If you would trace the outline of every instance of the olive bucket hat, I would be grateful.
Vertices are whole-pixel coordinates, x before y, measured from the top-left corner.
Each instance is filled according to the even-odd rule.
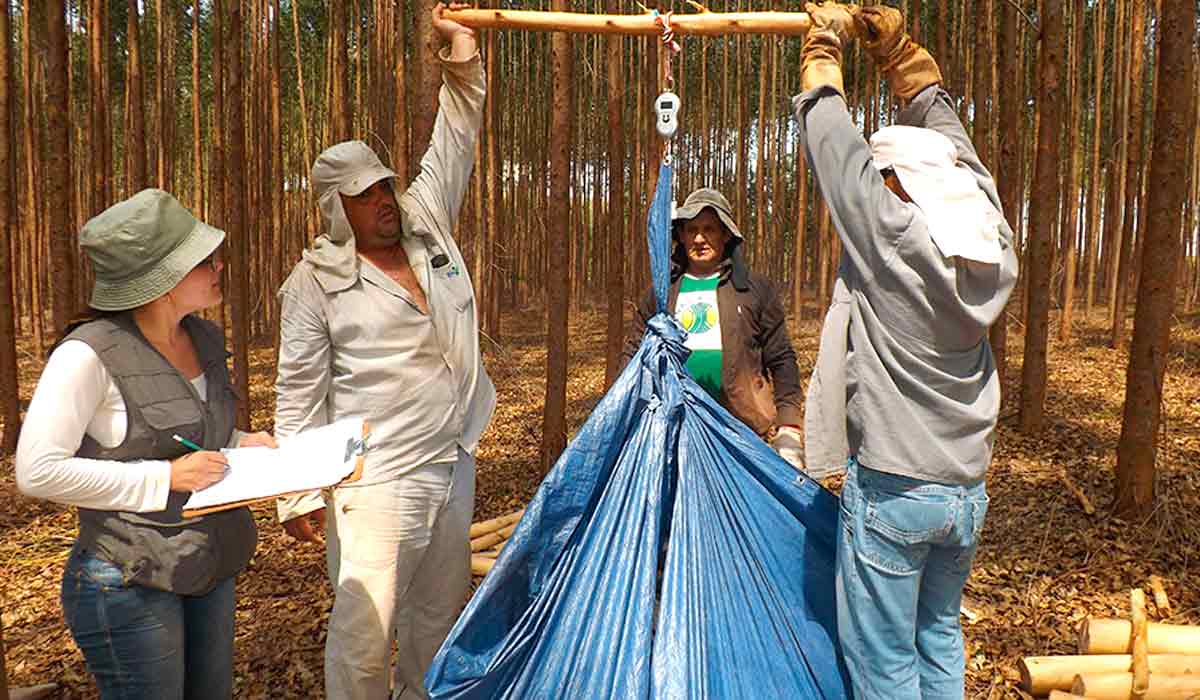
[[[702,188],[694,191],[686,199],[683,205],[677,208],[672,217],[673,224],[693,219],[701,213],[703,209],[707,207],[712,208],[731,235],[736,241],[741,241],[743,237],[733,219],[731,206],[728,200],[718,191],[712,188]]]
[[[224,232],[198,220],[169,193],[158,189],[145,189],[131,197],[113,205],[87,222],[80,233],[78,242],[91,261],[95,279],[90,302],[93,308],[104,311],[121,311],[135,308],[154,300],[171,290],[198,265],[218,248],[225,238]]]

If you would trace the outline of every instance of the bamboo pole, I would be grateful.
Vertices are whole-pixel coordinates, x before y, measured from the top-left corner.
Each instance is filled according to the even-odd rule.
[[[1048,696],[1048,700],[1092,700],[1083,696],[1076,695],[1071,693],[1058,690],[1051,690]]]
[[[445,10],[444,18],[477,29],[495,29],[600,34],[660,35],[663,29],[656,23],[654,14],[624,15],[486,9]],[[671,16],[671,25],[676,35],[719,36],[733,34],[760,34],[801,35],[806,33],[811,25],[809,14],[802,12],[745,12],[723,13],[703,11],[698,13]]]
[[[1110,619],[1088,619],[1081,625],[1079,639],[1079,653],[1084,654],[1131,654],[1131,624],[1128,620]],[[1148,626],[1148,650],[1150,654],[1200,654],[1200,626],[1172,625],[1150,622]]]
[[[1154,598],[1156,607],[1160,616],[1170,616],[1172,613],[1172,608],[1161,577],[1157,575],[1150,575],[1149,582]]]
[[[524,513],[524,508],[512,513],[485,521],[472,524],[469,531],[469,539],[476,539],[482,536],[504,528],[520,520]]]
[[[479,576],[486,576],[495,564],[495,560],[475,555],[471,557],[471,569],[472,575]]]
[[[1144,698],[1150,682],[1150,672],[1148,658],[1148,623],[1145,607],[1146,601],[1144,591],[1138,587],[1131,591],[1131,622],[1132,636],[1131,640],[1132,660],[1132,686],[1131,693],[1136,698]]]
[[[1035,696],[1042,696],[1055,689],[1063,691],[1071,690],[1075,675],[1086,674],[1128,673],[1131,669],[1134,657],[1128,654],[1104,654],[1100,655],[1060,656],[1040,656],[1023,658],[1017,663],[1021,679],[1021,688]],[[1151,678],[1157,675],[1186,676],[1200,677],[1200,655],[1168,654],[1152,654],[1147,657]]]
[[[509,526],[476,539],[471,540],[470,544],[472,552],[479,552],[490,549],[510,537],[518,524],[514,523]]]
[[[1076,676],[1071,692],[1098,700],[1133,700],[1136,696],[1133,689],[1133,673],[1121,673],[1119,674],[1084,674]],[[1192,676],[1151,676],[1149,685],[1144,695],[1140,696],[1146,700],[1189,700],[1200,693],[1200,677]]]

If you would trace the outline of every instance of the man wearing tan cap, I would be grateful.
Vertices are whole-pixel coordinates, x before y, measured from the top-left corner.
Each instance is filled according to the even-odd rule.
[[[326,228],[281,288],[281,336],[277,383],[276,432],[281,438],[348,416],[364,417],[370,424],[369,448],[360,482],[335,488],[326,501],[316,492],[279,501],[279,515],[289,535],[318,543],[322,521],[327,531],[327,560],[335,594],[326,643],[325,676],[327,696],[334,699],[425,698],[423,676],[464,602],[469,584],[469,532],[474,500],[474,452],[495,406],[495,390],[481,362],[475,297],[461,253],[451,235],[469,181],[484,102],[485,83],[473,31],[443,18],[440,3],[434,11],[434,28],[450,46],[440,52],[444,79],[436,124],[417,179],[401,193],[398,178],[364,142],[350,141],[327,148],[315,162],[311,178]],[[389,672],[392,642],[399,644],[395,673]]]

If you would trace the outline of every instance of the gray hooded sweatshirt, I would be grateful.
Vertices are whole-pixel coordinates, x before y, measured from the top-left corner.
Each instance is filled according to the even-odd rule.
[[[806,153],[844,247],[832,305],[827,316],[806,409],[806,453],[813,472],[830,472],[853,454],[862,465],[881,471],[946,484],[974,484],[983,479],[991,457],[1000,401],[1000,385],[986,333],[1002,312],[1017,280],[1018,262],[1009,225],[1000,226],[1001,263],[989,264],[944,257],[931,239],[923,212],[914,204],[904,202],[888,189],[872,161],[869,146],[851,119],[843,96],[827,85],[795,97],[794,108]],[[897,123],[936,130],[954,142],[960,164],[968,168],[997,211],[1000,204],[993,178],[981,162],[943,90],[936,85],[921,92],[901,113]]]

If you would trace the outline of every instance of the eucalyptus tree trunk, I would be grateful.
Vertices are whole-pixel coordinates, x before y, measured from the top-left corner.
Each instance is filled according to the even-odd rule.
[[[1062,235],[1064,246],[1063,262],[1062,303],[1058,336],[1062,342],[1070,338],[1076,287],[1077,245],[1080,201],[1078,195],[1081,165],[1082,138],[1081,109],[1084,73],[1081,69],[1083,53],[1085,6],[1084,0],[1073,0],[1071,55],[1070,61],[1071,88],[1069,92],[1069,112],[1066,132],[1068,145],[1067,170],[1064,189],[1065,195],[1066,221]]]
[[[1125,136],[1128,147],[1126,170],[1124,220],[1112,307],[1110,345],[1115,348],[1123,348],[1126,343],[1126,301],[1128,284],[1132,275],[1135,230],[1137,223],[1135,219],[1136,204],[1139,199],[1142,155],[1144,145],[1143,112],[1142,103],[1145,0],[1132,0],[1129,40],[1129,58],[1127,79],[1130,89],[1128,120]],[[1143,212],[1136,212],[1137,216],[1144,216]]]
[[[353,115],[349,94],[346,38],[348,33],[346,5],[345,0],[333,0],[330,4],[331,15],[330,52],[331,73],[329,77],[331,92],[331,100],[329,108],[330,130],[330,145],[350,139],[353,133]]]
[[[543,475],[550,470],[566,446],[566,394],[568,343],[569,274],[571,213],[570,208],[570,167],[572,150],[574,91],[573,52],[571,39],[563,32],[552,35],[552,80],[553,120],[549,134],[550,180],[547,238],[545,244],[548,264],[545,269],[545,292],[547,307],[547,372],[544,408],[541,459]],[[567,0],[553,0],[552,10],[566,11]]]
[[[272,237],[274,254],[271,268],[274,274],[270,284],[265,290],[270,314],[265,332],[268,338],[275,339],[278,335],[273,331],[277,327],[279,306],[274,292],[278,289],[293,261],[288,243],[292,238],[285,233],[285,214],[284,207],[286,192],[283,153],[282,121],[281,56],[279,41],[282,20],[279,0],[271,0],[272,13],[269,30],[270,133],[269,154],[271,176],[266,183],[266,190],[270,204],[272,223]],[[277,361],[278,353],[269,353],[272,363]]]
[[[747,80],[735,80],[735,100],[737,119],[735,126],[738,134],[736,162],[735,209],[735,219],[739,227],[745,227],[748,219],[748,171],[748,98],[746,86]],[[737,45],[736,58],[736,75],[745,76],[749,74],[750,64],[745,47],[746,37],[739,35],[735,40]]]
[[[228,118],[226,131],[228,155],[226,162],[225,179],[228,184],[225,203],[226,227],[230,239],[226,244],[234,263],[226,268],[229,279],[230,320],[232,327],[234,383],[240,397],[249,397],[249,266],[237,262],[249,259],[249,231],[246,225],[247,221],[245,158],[246,154],[244,120],[242,40],[243,33],[242,4],[234,0],[228,3],[225,50],[225,82]],[[248,400],[238,401],[238,426],[245,431],[251,429]]]
[[[44,305],[42,301],[41,267],[36,261],[42,258],[42,245],[45,214],[42,205],[42,188],[36,164],[40,161],[41,141],[35,116],[38,112],[34,88],[36,71],[32,46],[32,13],[30,5],[25,4],[22,13],[22,50],[23,140],[22,159],[24,163],[23,175],[25,180],[23,207],[24,238],[27,249],[23,258],[26,267],[30,301],[28,308],[35,349],[39,356],[44,355],[43,320]]]
[[[109,39],[107,2],[92,1],[88,5],[88,58],[90,110],[90,133],[87,138],[90,149],[90,181],[89,204],[86,210],[89,217],[109,206],[108,196],[110,173],[108,166],[109,154],[111,150],[110,141],[109,107],[105,87],[108,71],[106,46]]]
[[[994,158],[1002,208],[1014,234],[1014,246],[1019,244],[1023,186],[1021,170],[1021,126],[1024,110],[1023,99],[1016,76],[1023,64],[1022,42],[1017,38],[996,44],[999,57],[999,73],[1004,77],[999,81],[999,151]],[[990,330],[989,338],[998,372],[1002,382],[1007,375],[1008,310],[1002,312]],[[1003,1],[1000,5],[1000,35],[1006,37],[1018,37],[1018,7]]]
[[[619,35],[609,35],[605,38],[608,139],[607,157],[609,193],[607,231],[607,251],[608,261],[606,285],[607,317],[605,385],[610,387],[620,371],[620,357],[624,342],[624,219],[626,207],[625,194],[625,156],[622,39]],[[607,13],[616,13],[620,7],[618,0],[606,0],[605,7]]]
[[[499,78],[500,62],[500,41],[495,32],[489,32],[486,39],[486,68],[488,84],[487,94],[485,138],[487,178],[486,182],[487,198],[486,230],[487,236],[487,273],[482,287],[484,304],[487,310],[485,315],[484,332],[495,343],[500,343],[501,325],[502,264],[501,259],[504,248],[500,238],[510,227],[501,225],[503,206],[501,189],[504,164],[501,157],[502,119],[504,97]]]
[[[407,78],[406,38],[407,34],[407,3],[397,3],[393,9],[395,16],[393,26],[394,37],[393,46],[394,59],[391,76],[393,81],[392,100],[385,108],[392,111],[392,145],[393,167],[397,173],[406,178],[410,175],[410,159],[408,107],[409,96]],[[489,69],[489,81],[493,71]],[[489,98],[493,93],[489,89]]]
[[[755,238],[749,247],[753,253],[751,264],[760,270],[765,270],[767,244],[766,221],[766,189],[767,175],[765,171],[767,135],[766,111],[768,66],[767,53],[767,42],[769,37],[761,37],[757,52],[751,52],[751,57],[756,53],[759,65],[757,86],[758,102],[755,120],[756,125],[755,179]],[[750,126],[744,119],[740,125],[741,131],[748,131]],[[739,224],[745,227],[748,222],[744,220]]]
[[[976,150],[983,162],[990,166],[994,157],[990,150],[990,100],[992,44],[994,40],[993,34],[987,30],[986,21],[991,9],[989,0],[976,0],[975,5],[974,20],[977,28],[974,39],[973,89],[972,98],[973,102],[972,139]]]
[[[44,340],[42,330],[43,308],[40,291],[40,266],[35,262],[43,257],[40,248],[43,213],[40,204],[40,184],[35,167],[39,151],[38,130],[33,116],[36,112],[34,106],[35,100],[33,87],[34,65],[32,46],[32,14],[27,4],[22,11],[21,47],[22,81],[22,159],[24,166],[20,174],[26,184],[21,199],[22,213],[21,260],[27,300],[25,306],[35,349],[39,356],[44,355]]]
[[[1128,143],[1125,136],[1129,119],[1130,86],[1127,73],[1129,53],[1128,46],[1129,7],[1131,0],[1116,0],[1116,6],[1112,47],[1116,93],[1114,99],[1111,139],[1114,145],[1108,173],[1108,187],[1104,215],[1104,264],[1107,302],[1110,325],[1115,303],[1119,257],[1123,232],[1123,216],[1125,204],[1125,174],[1127,161]]]
[[[317,219],[313,215],[311,184],[309,180],[310,170],[314,163],[312,148],[313,144],[309,129],[310,115],[306,98],[301,45],[301,37],[299,29],[299,13],[297,5],[294,1],[291,6],[293,37],[299,107],[299,119],[301,130],[303,165],[301,172],[304,189],[299,190],[303,198],[300,208],[304,242],[306,245],[309,238],[315,236]],[[403,170],[396,170],[403,175]]]
[[[0,441],[0,451],[10,455],[15,448],[20,428],[20,408],[17,364],[16,329],[13,300],[13,282],[14,268],[12,258],[14,238],[19,235],[17,210],[16,163],[16,135],[12,116],[14,112],[14,91],[11,20],[8,2],[0,2],[0,225],[4,234],[0,240],[0,416],[4,423],[3,437]],[[6,693],[2,629],[0,629],[0,692],[0,699]]]
[[[203,189],[203,145],[201,127],[202,120],[200,102],[201,85],[200,78],[200,0],[193,0],[192,13],[192,98],[191,102],[192,112],[192,162],[193,186],[192,205],[194,213],[204,220],[208,216],[204,206]]]
[[[1100,143],[1102,138],[1104,82],[1105,8],[1104,4],[1095,4],[1094,9],[1094,45],[1092,53],[1093,67],[1093,104],[1092,109],[1093,121],[1090,182],[1087,207],[1088,220],[1087,229],[1087,253],[1084,276],[1085,292],[1085,313],[1090,313],[1095,303],[1097,264],[1099,260],[1100,193],[1103,186]]]
[[[437,56],[439,42],[432,25],[432,9],[436,3],[432,0],[415,0],[411,3],[414,16],[414,27],[416,78],[410,108],[411,126],[409,162],[409,180],[415,177],[419,169],[420,160],[429,144],[437,109],[437,96],[441,82],[441,74]]]
[[[1063,48],[1065,44],[1064,0],[1045,0],[1045,11],[1039,15],[1043,19],[1039,65],[1039,94],[1037,104],[1041,117],[1037,133],[1037,145],[1029,219],[1028,302],[1022,384],[1020,423],[1023,432],[1033,433],[1042,429],[1047,377],[1047,346],[1050,279],[1053,256],[1053,228],[1059,207],[1060,193],[1058,183],[1059,139],[1062,123],[1062,90]]]
[[[71,216],[74,185],[72,162],[70,97],[68,88],[69,70],[66,4],[64,0],[47,0],[44,6],[47,25],[47,53],[46,72],[47,78],[46,119],[48,131],[45,164],[50,257],[48,272],[54,281],[51,305],[56,332],[61,330],[73,315],[77,303],[75,251],[76,232]]]
[[[227,228],[226,221],[227,213],[225,205],[228,183],[225,177],[225,117],[224,106],[225,102],[224,51],[225,44],[224,33],[224,3],[230,0],[213,0],[212,13],[212,72],[213,116],[211,120],[211,133],[209,208],[213,215],[211,222]]]
[[[174,21],[174,0],[156,0],[155,13],[156,40],[155,100],[156,136],[156,186],[170,192],[174,191],[173,173],[174,153],[173,125],[174,113],[174,99],[172,55],[171,44],[173,37],[172,29]]]
[[[1159,84],[1173,86],[1157,92],[1150,169],[1146,237],[1127,378],[1123,425],[1117,452],[1115,512],[1130,517],[1145,517],[1153,510],[1155,497],[1155,463],[1162,402],[1162,393],[1175,300],[1182,208],[1186,199],[1187,163],[1180,156],[1195,126],[1192,42],[1196,20],[1195,0],[1164,0],[1157,35]]]

